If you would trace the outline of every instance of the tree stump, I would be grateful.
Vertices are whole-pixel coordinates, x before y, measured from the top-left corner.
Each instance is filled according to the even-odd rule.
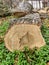
[[[11,26],[11,30],[10,28],[7,34],[6,34],[4,39],[5,43],[5,45],[8,49],[8,50],[12,51],[19,50],[23,50],[25,46],[29,47],[31,49],[35,48],[33,47],[38,47],[39,48],[45,45],[45,42],[42,36],[40,29],[37,25],[29,24],[16,24],[15,26],[14,24],[12,28]]]

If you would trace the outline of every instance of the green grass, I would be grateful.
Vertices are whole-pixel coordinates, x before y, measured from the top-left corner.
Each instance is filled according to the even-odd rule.
[[[45,40],[47,45],[49,45],[49,28],[44,25],[42,25],[41,30],[43,36]]]
[[[42,47],[38,50],[35,48],[32,50],[26,48],[23,52],[21,51],[9,52],[5,47],[4,42],[3,42],[1,43],[0,44],[0,65],[14,65],[15,61],[15,58],[18,58],[18,63],[17,61],[16,65],[46,65],[46,64],[49,60],[49,46],[47,45]]]
[[[0,26],[0,36],[4,36],[7,31],[9,27],[9,22],[8,21],[4,21]]]

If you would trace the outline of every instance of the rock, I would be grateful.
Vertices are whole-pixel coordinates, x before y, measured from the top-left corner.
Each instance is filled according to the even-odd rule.
[[[19,50],[23,50],[24,47],[27,46],[31,49],[33,49],[35,47],[39,48],[45,45],[45,42],[43,38],[40,30],[38,26],[37,25],[29,24],[18,24],[14,25],[12,28],[11,26],[11,30],[10,28],[7,34],[6,34],[4,39],[5,45],[8,50],[14,52],[12,51]]]

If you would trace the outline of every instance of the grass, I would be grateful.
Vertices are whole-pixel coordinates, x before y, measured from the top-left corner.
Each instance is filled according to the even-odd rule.
[[[43,36],[45,40],[47,45],[49,45],[49,29],[48,25],[49,23],[47,19],[45,20],[44,21],[44,22],[41,28],[41,31]]]
[[[9,25],[8,21],[4,21],[0,26],[0,36],[6,35],[5,34],[8,29]]]

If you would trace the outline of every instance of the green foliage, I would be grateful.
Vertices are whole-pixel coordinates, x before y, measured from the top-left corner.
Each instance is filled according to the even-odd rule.
[[[36,48],[33,50],[28,50],[27,53],[25,49],[25,51],[20,53],[18,59],[18,65],[46,65],[46,64],[49,60],[49,46],[45,45],[47,46],[45,46],[38,50]]]
[[[6,32],[9,27],[9,22],[8,21],[4,21],[0,26],[0,36],[3,36]]]
[[[41,31],[43,36],[47,44],[49,45],[49,28],[47,26],[43,25],[42,24]]]
[[[16,64],[17,65],[46,65],[46,64],[49,60],[49,46],[47,45],[43,47],[42,47],[39,49],[37,50],[35,47],[33,50],[29,49],[26,48],[23,52],[21,51],[9,52],[5,47],[4,42],[0,43],[0,65],[14,65],[15,61],[15,58],[18,58],[18,60]]]
[[[14,60],[16,55],[15,51],[14,53],[8,51],[5,47],[3,42],[1,43],[0,44],[0,65],[13,65],[14,64]]]
[[[29,63],[27,62],[25,54],[22,52],[20,52],[18,58],[18,60],[17,65],[29,65]]]

